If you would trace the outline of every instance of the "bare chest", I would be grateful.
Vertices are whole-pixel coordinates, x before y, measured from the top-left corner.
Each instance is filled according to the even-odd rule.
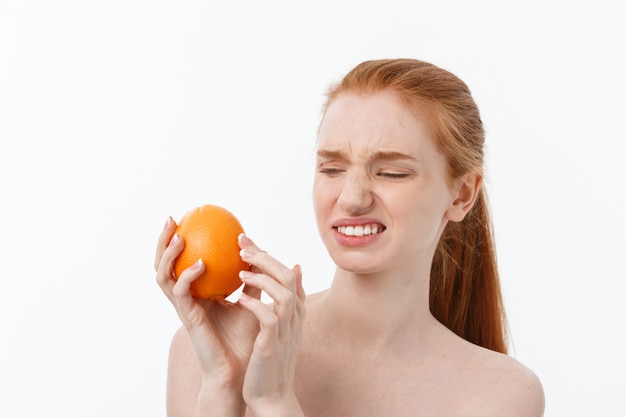
[[[375,363],[355,363],[348,360],[337,362],[320,361],[308,358],[299,365],[296,378],[296,389],[300,403],[307,417],[322,416],[386,417],[429,416],[444,417],[448,415],[458,415],[459,407],[464,392],[462,380],[454,377],[446,366],[435,366],[417,361],[410,363],[402,363],[391,361]]]

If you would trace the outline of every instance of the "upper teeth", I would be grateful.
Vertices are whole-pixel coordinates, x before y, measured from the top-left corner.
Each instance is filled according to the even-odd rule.
[[[347,226],[339,226],[337,229],[339,233],[349,236],[356,236],[371,235],[376,234],[381,230],[378,225],[374,224],[369,225]]]

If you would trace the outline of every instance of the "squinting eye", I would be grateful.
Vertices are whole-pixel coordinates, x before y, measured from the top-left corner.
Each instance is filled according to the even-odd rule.
[[[344,171],[338,168],[321,167],[319,170],[320,173],[328,175],[336,175]]]
[[[379,176],[388,178],[397,179],[405,178],[409,176],[409,174],[405,173],[384,172],[383,172],[382,172],[378,174]]]

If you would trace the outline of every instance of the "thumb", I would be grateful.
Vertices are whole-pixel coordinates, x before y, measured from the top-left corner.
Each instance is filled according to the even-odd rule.
[[[301,265],[297,264],[291,269],[294,274],[295,274],[296,280],[296,294],[299,299],[304,300],[306,295],[302,284],[302,269]]]

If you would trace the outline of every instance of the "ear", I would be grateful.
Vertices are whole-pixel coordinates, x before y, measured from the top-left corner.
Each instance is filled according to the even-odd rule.
[[[447,219],[453,222],[459,222],[463,220],[466,215],[473,206],[479,194],[482,182],[482,175],[475,173],[468,173],[454,180],[453,187],[454,199],[446,212]]]

